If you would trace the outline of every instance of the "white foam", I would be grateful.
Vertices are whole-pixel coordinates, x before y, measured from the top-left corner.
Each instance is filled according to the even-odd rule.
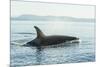
[[[70,43],[80,43],[82,41],[80,40],[74,40],[70,41]]]

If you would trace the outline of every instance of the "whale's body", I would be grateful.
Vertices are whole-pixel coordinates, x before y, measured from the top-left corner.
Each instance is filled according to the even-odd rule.
[[[79,38],[70,36],[66,36],[58,35],[48,36],[44,35],[42,31],[36,26],[33,27],[35,28],[37,33],[37,37],[33,40],[25,44],[24,46],[43,46],[54,45],[62,43],[69,41],[75,40],[79,40]]]

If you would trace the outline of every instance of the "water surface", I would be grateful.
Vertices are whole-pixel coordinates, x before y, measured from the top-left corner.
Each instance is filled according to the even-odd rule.
[[[11,21],[11,66],[22,66],[44,64],[54,64],[71,63],[87,62],[91,62],[95,61],[95,22],[66,22],[50,21]],[[44,34],[49,35],[67,35],[79,37],[81,41],[81,43],[75,43],[69,44],[65,43],[61,46],[50,46],[44,47],[41,49],[40,50],[35,47],[24,47],[20,46],[32,40],[36,37],[36,32],[34,28],[34,26],[38,26],[44,33]]]

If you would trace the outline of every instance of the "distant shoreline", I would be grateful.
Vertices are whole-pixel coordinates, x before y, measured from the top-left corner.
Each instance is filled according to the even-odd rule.
[[[30,15],[22,15],[15,17],[11,17],[11,20],[18,21],[62,21],[66,22],[66,21],[79,22],[95,22],[95,18],[79,18],[66,16],[44,16]]]

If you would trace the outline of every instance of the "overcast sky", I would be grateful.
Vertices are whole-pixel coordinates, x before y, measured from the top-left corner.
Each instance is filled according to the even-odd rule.
[[[26,14],[35,15],[46,16],[50,15],[51,16],[69,16],[81,18],[94,18],[95,16],[95,6],[91,6],[87,5],[88,6],[84,5],[77,5],[65,4],[61,4],[47,3],[34,2],[30,2],[18,1],[11,1],[11,16],[18,16]]]

